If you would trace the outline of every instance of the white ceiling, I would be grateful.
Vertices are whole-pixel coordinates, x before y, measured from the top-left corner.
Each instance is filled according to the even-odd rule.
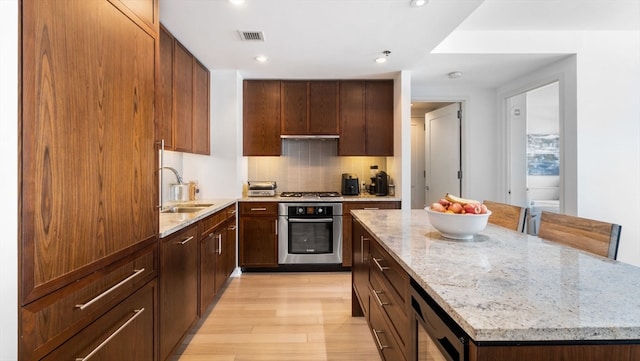
[[[640,0],[431,0],[425,7],[411,8],[409,0],[248,0],[241,6],[234,6],[226,0],[160,0],[160,20],[167,28],[210,69],[237,69],[243,78],[314,79],[362,78],[389,77],[401,70],[411,71],[412,87],[460,85],[492,88],[563,58],[568,54],[436,54],[431,51],[454,31],[537,31],[541,30],[564,31],[640,30]],[[264,31],[265,42],[240,41],[239,31]],[[386,64],[377,64],[373,60],[385,50],[392,51]],[[452,71],[463,71],[463,77],[452,81],[445,75]],[[270,59],[265,63],[258,63],[253,59],[261,53]]]

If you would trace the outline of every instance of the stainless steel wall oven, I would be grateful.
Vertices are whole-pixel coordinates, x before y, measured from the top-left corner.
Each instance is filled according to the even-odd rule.
[[[342,264],[342,204],[329,202],[301,202],[299,203],[279,203],[278,242],[278,252],[279,264]]]

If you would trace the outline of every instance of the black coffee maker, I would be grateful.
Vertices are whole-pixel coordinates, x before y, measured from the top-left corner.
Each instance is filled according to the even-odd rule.
[[[376,175],[373,184],[374,194],[378,196],[385,196],[389,193],[388,192],[389,177],[387,173],[383,171],[379,171]]]

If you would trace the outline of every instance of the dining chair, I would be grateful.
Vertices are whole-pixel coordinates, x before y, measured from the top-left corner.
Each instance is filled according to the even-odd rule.
[[[538,235],[541,238],[569,246],[612,259],[616,260],[621,230],[620,225],[568,215],[542,211],[540,217],[540,221]]]
[[[525,221],[527,216],[528,208],[515,205],[507,204],[486,200],[482,203],[493,213],[489,216],[488,222],[497,225],[514,230],[519,232],[523,232],[525,228]]]

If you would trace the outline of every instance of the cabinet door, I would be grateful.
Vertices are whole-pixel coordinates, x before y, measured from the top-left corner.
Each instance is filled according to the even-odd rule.
[[[226,274],[228,278],[232,274],[236,267],[237,253],[237,231],[236,220],[234,216],[227,225],[227,236],[224,250],[225,256]]]
[[[156,346],[155,317],[156,311],[156,280],[149,283],[81,331],[57,349],[42,359],[43,361],[74,360],[87,358],[91,354],[90,360],[129,360],[152,361],[157,359],[155,352]]]
[[[282,81],[281,87],[282,101],[281,135],[301,135],[308,134],[307,102],[308,96],[308,81]]]
[[[198,318],[198,291],[197,287],[198,273],[198,250],[197,227],[194,225],[166,238],[161,240],[160,255],[160,359],[165,360],[170,353],[179,343],[188,330]]]
[[[21,302],[25,304],[94,272],[147,240],[156,239],[158,231],[157,190],[157,154],[154,141],[155,56],[157,40],[107,1],[68,0],[64,1],[22,1],[22,75],[21,161],[20,223],[21,261]]]
[[[198,61],[194,59],[194,86],[193,109],[193,141],[192,152],[200,154],[210,154],[210,126],[210,109],[209,104],[210,74],[209,70],[202,64]]]
[[[369,314],[369,270],[370,244],[371,240],[368,234],[361,225],[357,221],[353,221],[353,237],[354,241],[353,250],[353,264],[352,268],[353,286],[354,291],[362,311],[367,318]]]
[[[193,131],[192,127],[193,111],[193,56],[177,40],[174,44],[174,63],[173,110],[173,117],[175,124],[174,141],[175,143],[174,150],[184,152],[191,152]]]
[[[243,105],[243,156],[279,156],[281,152],[280,125],[281,110],[280,105],[280,81],[274,80],[244,80]]]
[[[338,114],[338,85],[337,81],[310,81],[308,89],[309,104],[308,131],[309,134],[332,135],[339,135]]]
[[[277,250],[277,217],[254,217],[240,216],[240,228],[239,232],[240,242],[239,266],[243,267],[278,267]]]
[[[394,114],[393,99],[393,80],[372,80],[365,82],[365,108],[366,130],[366,155],[373,156],[393,156],[393,118]]]
[[[214,299],[217,290],[216,283],[217,261],[217,256],[218,238],[219,234],[215,229],[202,236],[200,248],[200,316],[204,313]]]
[[[340,124],[339,155],[344,156],[359,155],[357,156],[366,155],[365,142],[364,93],[364,81],[340,81],[339,88],[339,116]]]
[[[157,111],[157,117],[159,129],[159,138],[164,140],[165,149],[169,150],[173,150],[174,146],[173,139],[173,92],[173,67],[174,41],[173,37],[162,25],[160,28],[160,50],[159,81],[157,89],[158,104]]]

